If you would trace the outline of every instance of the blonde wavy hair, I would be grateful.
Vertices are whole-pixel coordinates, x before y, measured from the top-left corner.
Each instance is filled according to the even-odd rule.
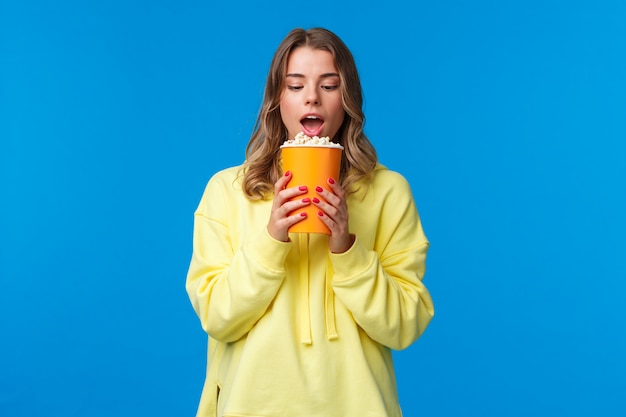
[[[333,33],[323,28],[314,28],[307,30],[297,28],[291,31],[280,44],[272,60],[266,83],[262,105],[250,140],[246,150],[246,159],[244,166],[243,190],[247,197],[254,200],[268,198],[273,192],[274,184],[282,174],[280,152],[280,147],[287,138],[287,131],[282,121],[279,107],[282,94],[284,90],[288,59],[292,51],[299,47],[305,47],[331,52],[340,78],[340,88],[343,106],[346,114],[342,124],[333,140],[343,145],[344,149],[339,180],[343,188],[349,193],[357,191],[355,183],[363,179],[370,180],[377,161],[377,155],[373,146],[363,131],[365,117],[362,109],[363,103],[361,84],[353,56],[341,39]]]

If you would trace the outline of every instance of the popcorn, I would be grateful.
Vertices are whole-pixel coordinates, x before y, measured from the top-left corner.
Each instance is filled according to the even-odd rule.
[[[311,146],[330,147],[334,147],[338,148],[343,149],[342,145],[330,141],[329,137],[317,137],[319,136],[310,137],[303,133],[304,132],[300,132],[292,139],[285,141],[281,147],[300,146]]]

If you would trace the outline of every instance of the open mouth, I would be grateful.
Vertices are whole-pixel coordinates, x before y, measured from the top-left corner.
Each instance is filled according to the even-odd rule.
[[[304,133],[311,137],[320,135],[324,122],[322,118],[318,116],[314,115],[308,115],[301,119],[300,122]]]

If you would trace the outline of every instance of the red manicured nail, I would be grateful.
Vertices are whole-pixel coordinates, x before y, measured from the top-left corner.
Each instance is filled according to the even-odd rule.
[[[300,215],[302,217],[306,217],[307,215],[307,213],[305,212],[301,212]]]
[[[314,197],[312,201],[315,203],[319,203],[320,201],[318,198]]]
[[[324,214],[322,211],[318,211],[318,216],[322,217]]]
[[[307,187],[305,186],[300,186],[299,189],[301,191],[306,191],[307,189]]]
[[[284,175],[287,176],[291,175],[291,172],[290,171],[286,171]]]
[[[335,182],[336,181],[332,178],[329,178],[328,181],[330,184],[334,184]]]
[[[306,198],[302,199],[302,202],[305,203],[310,203],[311,199],[310,201],[310,198]]]
[[[324,190],[320,187],[318,186],[314,189],[318,192],[322,192]]]

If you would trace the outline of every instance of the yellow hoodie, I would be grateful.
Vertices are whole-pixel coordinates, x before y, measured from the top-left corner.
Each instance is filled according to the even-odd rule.
[[[329,253],[326,234],[290,234],[290,242],[276,241],[266,230],[272,204],[271,200],[249,201],[241,189],[241,167],[230,168],[216,174],[209,182],[195,214],[193,254],[187,277],[186,289],[204,330],[208,333],[208,361],[206,378],[197,416],[260,417],[366,417],[401,416],[390,349],[405,349],[422,334],[434,314],[431,297],[422,282],[428,246],[408,183],[402,176],[379,165],[370,184],[348,198],[350,232],[357,236],[353,246],[343,254]]]

